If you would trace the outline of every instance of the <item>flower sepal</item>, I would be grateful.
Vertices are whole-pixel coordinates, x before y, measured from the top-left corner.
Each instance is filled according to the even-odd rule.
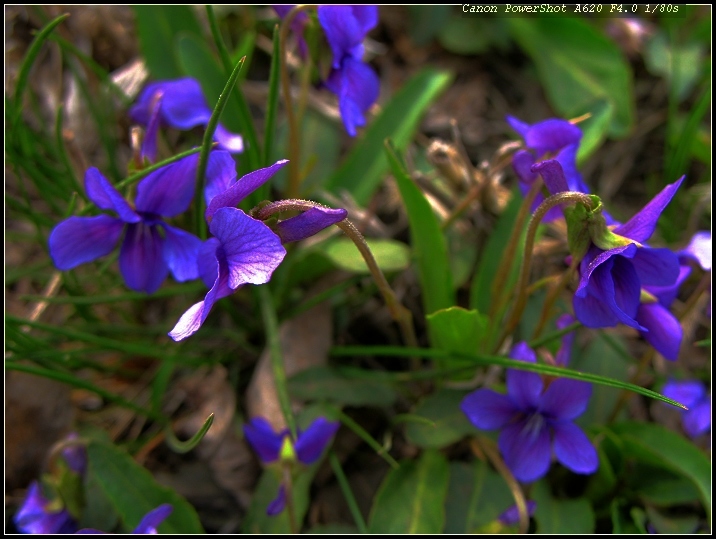
[[[290,436],[286,435],[283,439],[279,455],[280,462],[283,464],[293,464],[297,462],[297,457],[295,449],[291,440]]]

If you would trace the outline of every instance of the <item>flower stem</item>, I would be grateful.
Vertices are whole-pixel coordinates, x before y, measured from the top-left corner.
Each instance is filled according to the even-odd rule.
[[[498,267],[492,289],[494,292],[492,296],[491,308],[488,316],[490,320],[495,320],[500,312],[504,303],[507,299],[504,294],[505,284],[510,272],[523,228],[524,223],[529,213],[533,202],[543,183],[541,178],[537,178],[533,183],[529,191],[525,197],[515,221],[511,235]]]
[[[513,308],[494,349],[499,350],[506,337],[513,332],[519,321],[527,302],[527,290],[531,267],[531,261],[537,229],[544,215],[552,208],[560,204],[572,202],[583,202],[587,207],[592,208],[592,201],[589,196],[579,192],[560,192],[547,198],[535,211],[528,226],[519,280],[516,288],[517,296]]]
[[[265,286],[259,286],[257,289],[259,295],[262,315],[267,337],[276,392],[281,410],[288,427],[294,440],[297,438],[297,429],[295,420],[291,409],[290,400],[287,384],[287,378],[282,354],[277,317],[269,289]]]
[[[369,533],[365,522],[359,508],[356,500],[352,492],[347,478],[341,467],[340,462],[334,451],[331,451],[329,455],[329,460],[337,480],[345,498],[352,516],[360,534],[365,534]]]
[[[504,462],[497,450],[494,447],[492,441],[486,438],[473,438],[471,441],[471,446],[475,452],[479,454],[481,452],[485,455],[505,481],[510,491],[517,506],[519,515],[519,534],[526,534],[529,524],[529,516],[525,497],[519,484],[512,473]]]
[[[300,182],[299,170],[300,166],[300,144],[297,121],[293,108],[290,83],[287,65],[287,57],[286,44],[291,25],[296,16],[300,13],[318,7],[315,5],[296,5],[286,16],[282,21],[279,36],[281,83],[289,130],[289,155],[287,196],[291,198],[299,196]]]
[[[346,219],[335,224],[354,242],[363,257],[376,284],[384,299],[393,319],[398,323],[406,345],[413,348],[418,346],[414,330],[411,312],[401,304],[378,265],[364,237],[350,221]],[[314,207],[325,207],[320,204],[311,201],[296,199],[278,201],[251,212],[258,220],[264,220],[275,214],[291,210],[306,211]]]
[[[298,534],[299,530],[297,524],[293,493],[292,469],[290,463],[285,463],[283,469],[283,476],[282,483],[285,489],[286,501],[286,505],[288,512],[289,522],[289,526],[292,534]]]

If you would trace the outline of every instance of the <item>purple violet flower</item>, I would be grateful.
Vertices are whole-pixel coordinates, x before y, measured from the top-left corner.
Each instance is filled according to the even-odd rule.
[[[368,32],[376,26],[378,21],[378,6],[355,5],[357,6],[319,6],[317,11],[319,22],[325,33],[333,55],[332,70],[325,82],[326,87],[338,96],[341,115],[346,130],[350,136],[355,136],[357,127],[364,126],[366,122],[364,114],[378,98],[379,90],[379,79],[371,67],[362,61],[364,50],[363,41]]]
[[[142,519],[138,525],[132,532],[132,534],[157,534],[159,525],[171,514],[173,507],[169,504],[163,504],[146,514]],[[75,532],[78,534],[106,534],[107,532],[94,529],[86,528]]]
[[[322,416],[313,421],[305,431],[299,431],[293,447],[297,460],[305,465],[313,464],[321,455],[339,428],[340,423],[329,421]],[[290,437],[289,429],[285,429],[277,433],[273,429],[269,422],[265,418],[257,417],[244,425],[244,433],[246,438],[264,464],[270,464],[279,460],[285,439]],[[275,516],[284,510],[286,502],[286,492],[283,483],[278,490],[277,497],[267,506],[267,515]]]
[[[201,125],[207,125],[213,113],[197,80],[192,78],[183,78],[174,80],[159,81],[148,84],[140,94],[137,101],[128,111],[132,121],[147,128],[141,154],[154,163],[157,154],[156,141],[158,127],[165,126],[186,130]],[[219,123],[214,134],[214,140],[218,142],[220,148],[233,153],[241,153],[244,148],[242,136],[230,132]]]
[[[234,206],[267,181],[281,168],[287,164],[288,160],[281,160],[272,165],[247,174],[237,181],[224,178],[223,183],[231,186],[218,194],[207,195],[208,202],[205,217],[210,223],[209,229],[213,236],[197,248],[197,261],[198,274],[209,289],[204,300],[193,305],[181,317],[168,336],[177,341],[183,340],[198,331],[216,302],[220,299],[230,295],[243,284],[263,284],[269,281],[273,272],[282,261],[286,253],[283,243],[300,240],[344,219],[347,213],[344,209],[314,208],[299,215],[277,223],[277,233],[261,221],[253,218]]]
[[[702,382],[695,380],[685,380],[683,381],[670,381],[662,388],[662,393],[667,397],[681,403],[690,409],[688,410],[679,409],[682,414],[682,426],[689,437],[694,438],[711,430],[711,398],[707,391],[706,387]]]
[[[13,518],[15,525],[20,532],[30,534],[43,534],[74,533],[77,528],[76,522],[70,514],[67,509],[55,510],[51,508],[52,502],[42,494],[38,481],[33,481],[30,486],[26,497],[22,505]]]
[[[553,118],[542,121],[532,125],[527,124],[512,116],[507,116],[506,121],[523,139],[527,149],[516,152],[512,161],[513,168],[519,179],[519,186],[523,196],[527,194],[531,186],[539,175],[530,168],[537,162],[552,158],[561,164],[567,182],[568,190],[590,193],[577,168],[576,157],[582,135],[581,129],[567,120]],[[547,212],[543,220],[547,222],[562,218],[561,208],[553,208]],[[542,193],[538,193],[531,208],[533,212],[546,199]]]
[[[501,514],[498,519],[501,523],[507,526],[513,526],[519,524],[519,512],[516,504],[510,507]],[[526,501],[528,515],[531,517],[533,516],[537,505],[536,501],[530,500]]]
[[[461,410],[478,429],[489,430],[501,429],[498,445],[506,464],[517,479],[523,482],[532,482],[544,476],[548,472],[553,452],[558,461],[575,473],[590,474],[596,471],[599,462],[596,451],[586,434],[572,421],[585,411],[591,394],[591,384],[562,377],[554,380],[545,387],[542,379],[537,373],[508,369],[506,377],[507,394],[503,395],[488,389],[480,389],[466,396],[462,401]],[[519,343],[514,347],[510,356],[515,359],[536,362],[536,353],[525,343]]]
[[[668,185],[626,223],[617,225],[611,232],[633,242],[607,250],[603,250],[592,244],[580,265],[580,282],[573,298],[573,305],[576,317],[585,326],[594,328],[609,327],[622,323],[636,329],[644,334],[655,332],[649,338],[655,348],[671,361],[677,358],[681,337],[681,328],[675,329],[673,316],[656,307],[646,309],[638,316],[641,304],[642,289],[648,290],[654,287],[673,287],[678,282],[680,271],[678,256],[666,248],[652,248],[644,245],[654,232],[658,218],[671,200],[683,181],[683,177],[676,182]],[[567,190],[565,177],[560,165],[556,160],[547,160],[533,166],[532,171],[541,174],[549,191],[553,194]]]
[[[136,209],[130,206],[115,187],[94,167],[87,170],[85,177],[85,186],[88,198],[100,209],[114,211],[118,216],[101,215],[93,217],[70,217],[56,226],[51,233],[49,240],[50,255],[58,269],[67,270],[109,254],[115,247],[124,233],[119,259],[120,269],[126,284],[131,289],[151,294],[157,290],[170,271],[178,282],[196,279],[199,275],[196,258],[201,242],[196,236],[165,223],[162,218],[175,216],[187,210],[193,197],[195,188],[195,176],[199,155],[194,154],[152,172],[137,184]],[[227,152],[215,151],[210,154],[208,167],[207,194],[219,190],[231,182],[231,169],[235,178],[235,163]],[[224,168],[230,169],[227,173],[219,173]]]

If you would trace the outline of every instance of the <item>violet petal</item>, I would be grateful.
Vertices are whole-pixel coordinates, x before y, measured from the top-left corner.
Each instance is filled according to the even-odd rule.
[[[136,223],[141,221],[141,217],[134,211],[121,194],[101,173],[96,167],[90,167],[85,174],[85,188],[88,198],[100,209],[115,211],[121,220],[127,223]]]
[[[81,264],[95,260],[110,253],[115,247],[126,224],[122,220],[106,215],[100,215],[93,217],[81,217],[73,216],[58,224],[52,231],[49,238],[49,251],[55,265],[59,270],[69,270]]]
[[[552,428],[554,432],[554,452],[557,460],[569,469],[578,474],[589,474],[593,473],[597,470],[599,463],[598,456],[596,450],[591,442],[584,432],[576,425],[570,421],[554,422]]]
[[[199,278],[199,273],[197,261],[199,250],[202,244],[201,240],[192,234],[183,230],[164,224],[162,224],[165,234],[165,240],[163,246],[163,256],[175,280],[179,282],[183,282]]]
[[[267,464],[278,460],[280,451],[285,433],[276,433],[273,428],[267,420],[261,417],[255,417],[245,424],[243,428],[245,437],[252,447],[256,452],[263,463]]]
[[[330,442],[340,426],[340,422],[335,422],[329,421],[323,417],[319,417],[303,432],[298,435],[295,445],[295,449],[298,460],[304,464],[309,465],[316,461],[321,455],[326,447]]]
[[[460,408],[472,424],[479,429],[486,430],[491,430],[500,429],[506,426],[514,419],[518,416],[521,410],[515,406],[511,398],[488,389],[479,389],[465,396],[461,403]]]
[[[302,240],[312,236],[324,229],[337,223],[343,220],[347,217],[347,211],[344,209],[337,209],[318,207],[314,207],[294,217],[279,222],[276,227],[276,232],[281,239],[283,244]]]
[[[592,392],[592,388],[591,384],[581,381],[563,378],[559,378],[551,383],[547,388],[542,396],[540,410],[543,414],[551,419],[558,420],[571,420],[583,414],[587,407]]]
[[[658,194],[643,208],[626,223],[615,228],[614,233],[642,243],[647,241],[653,233],[656,227],[657,222],[661,214],[669,203],[684,180],[685,175],[676,182],[668,185]]]
[[[162,522],[172,513],[173,507],[169,504],[163,504],[146,514],[132,533],[135,534],[156,534],[158,533],[157,529]]]
[[[169,217],[182,213],[188,209],[194,194],[197,167],[200,155],[196,153],[183,158],[152,172],[137,185],[137,195],[135,201],[137,211]]]
[[[551,457],[550,438],[549,432],[541,415],[536,414],[529,419],[509,425],[502,430],[500,434],[498,444],[506,464],[518,480],[522,482],[532,482],[544,476],[549,469]]]
[[[677,360],[683,336],[683,331],[679,321],[663,306],[659,303],[640,304],[636,318],[637,322],[648,330],[648,332],[640,332],[643,338],[657,351],[667,359],[673,361]]]
[[[119,260],[120,270],[127,286],[132,290],[141,291],[151,294],[157,290],[168,275],[169,268],[164,258],[164,239],[160,236],[156,226],[143,223],[126,225],[127,231],[120,251]]]

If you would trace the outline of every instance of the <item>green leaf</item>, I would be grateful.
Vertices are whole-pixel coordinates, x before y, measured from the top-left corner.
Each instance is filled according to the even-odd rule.
[[[424,448],[441,448],[458,441],[470,433],[474,432],[474,428],[460,409],[460,403],[468,392],[442,389],[427,397],[413,410],[413,414],[428,419],[431,423],[413,422],[407,424],[405,433],[408,440],[412,443]]]
[[[383,141],[387,138],[393,140],[397,148],[402,151],[411,139],[423,114],[436,98],[448,85],[453,77],[450,73],[432,68],[425,68],[413,77],[386,103],[378,117],[372,121],[343,163],[327,181],[326,188],[334,192],[345,189],[351,193],[359,204],[365,205],[388,169],[388,162],[383,152]]]
[[[307,400],[325,400],[340,404],[351,406],[366,406],[387,407],[392,405],[397,398],[397,394],[389,384],[372,379],[362,378],[353,378],[343,374],[338,370],[328,367],[316,367],[298,373],[289,380],[289,392],[292,397]]]
[[[513,498],[507,485],[502,477],[491,469],[486,462],[477,460],[472,463],[467,463],[454,461],[450,463],[450,478],[447,495],[445,502],[446,516],[446,524],[444,532],[448,534],[463,534],[476,533],[497,519],[500,514],[514,503]]]
[[[582,19],[570,17],[554,18],[516,18],[508,18],[513,37],[523,49],[535,62],[540,79],[555,110],[568,119],[589,112],[602,100],[608,101],[613,107],[608,133],[615,137],[624,137],[634,125],[635,107],[632,85],[632,74],[629,66],[616,44]]]
[[[627,485],[636,492],[640,498],[651,504],[663,506],[668,506],[688,504],[696,501],[700,498],[700,493],[692,481],[682,475],[677,474],[669,470],[646,464],[637,463],[630,470],[630,476]]]
[[[678,434],[658,424],[629,421],[615,424],[610,428],[623,439],[626,454],[633,458],[664,467],[682,475],[692,481],[699,491],[709,520],[711,511],[711,464],[708,458],[694,445]]]
[[[402,198],[407,210],[410,225],[411,241],[420,279],[425,312],[430,313],[453,306],[455,302],[450,269],[445,241],[437,219],[424,195],[413,182],[392,146],[386,141],[386,152]]]
[[[172,514],[158,527],[159,533],[176,534],[204,533],[198,517],[193,507],[182,497],[174,491],[157,483],[148,471],[133,460],[127,453],[112,445],[93,441],[88,446],[89,474],[93,476],[123,521],[126,531],[134,529],[148,512],[165,503],[170,503],[173,508]]]
[[[448,486],[449,472],[447,459],[436,451],[426,451],[419,460],[403,462],[399,469],[390,471],[375,496],[369,520],[369,533],[391,534],[410,533],[442,533],[445,520],[445,511],[444,504]]]
[[[197,20],[190,6],[181,6],[133,5],[137,20],[137,30],[141,51],[153,79],[172,79],[179,78],[184,74],[176,56],[176,39],[179,33],[185,33],[201,39],[202,33]]]
[[[476,309],[468,310],[456,306],[434,312],[426,316],[431,337],[436,348],[453,352],[466,352],[479,351],[487,329],[488,321],[486,316],[480,314]]]
[[[541,480],[533,487],[532,498],[536,503],[536,507],[534,517],[537,523],[537,534],[592,534],[595,530],[595,518],[593,510],[589,502],[585,498],[575,499],[555,499],[551,494],[549,485],[545,480]]]
[[[577,155],[577,161],[579,165],[584,164],[589,157],[600,147],[606,137],[611,119],[614,114],[614,108],[612,103],[606,99],[601,99],[588,107],[591,114],[589,118],[579,123],[579,128],[582,130],[583,134]]]
[[[369,274],[370,272],[362,256],[352,241],[348,238],[339,238],[317,247],[339,268],[354,273]],[[405,269],[410,264],[409,248],[404,243],[389,239],[366,239],[368,245],[374,256],[379,267],[384,271],[396,271]]]

